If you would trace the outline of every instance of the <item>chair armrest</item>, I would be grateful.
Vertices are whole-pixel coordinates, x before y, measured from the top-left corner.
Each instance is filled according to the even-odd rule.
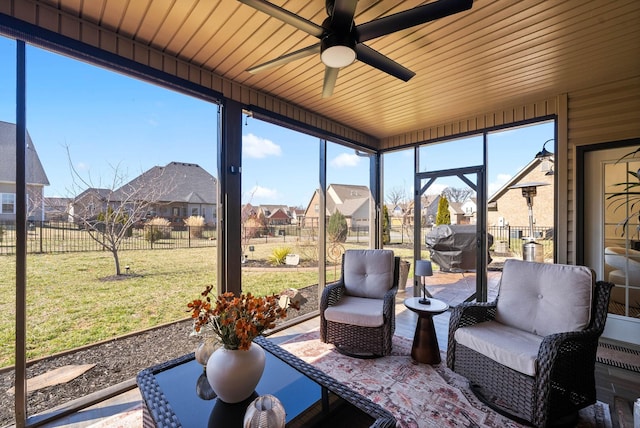
[[[326,285],[322,292],[320,304],[320,310],[321,314],[327,307],[334,305],[341,299],[345,292],[346,288],[343,281],[341,280],[334,282]]]
[[[455,342],[454,337],[455,331],[459,328],[476,324],[494,319],[496,314],[497,300],[492,302],[471,302],[463,303],[452,308],[449,323],[448,343],[447,352],[447,366],[453,370],[455,360]]]
[[[395,314],[395,300],[398,289],[397,285],[390,289],[386,292],[383,298],[383,313],[385,318],[388,319]]]
[[[320,335],[321,341],[326,343],[327,335],[327,321],[324,315],[325,310],[330,306],[334,305],[341,299],[345,292],[346,288],[343,281],[341,280],[326,285],[322,292],[319,309],[320,317]]]
[[[584,401],[595,401],[596,397],[594,373],[598,343],[606,322],[610,294],[613,284],[605,281],[597,281],[593,298],[591,320],[587,329],[581,331],[557,333],[544,337],[538,352],[538,374],[536,379],[538,394],[537,406],[541,408],[548,405],[549,401],[554,399],[550,394],[550,386],[552,382],[560,388],[565,389],[570,393],[585,397]]]
[[[497,301],[492,302],[469,302],[460,304],[452,308],[449,325],[450,332],[455,332],[458,328],[473,325],[482,322],[492,320],[495,318],[496,313]]]
[[[550,400],[550,387],[552,382],[561,388],[568,384],[576,391],[592,391],[595,398],[595,384],[593,375],[599,338],[601,333],[596,327],[582,331],[558,333],[544,337],[538,352],[537,365],[536,388],[538,392],[538,406],[542,406]]]

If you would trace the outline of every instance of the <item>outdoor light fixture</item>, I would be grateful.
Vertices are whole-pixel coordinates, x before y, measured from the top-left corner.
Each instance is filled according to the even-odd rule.
[[[533,199],[537,194],[537,187],[549,185],[548,183],[540,182],[532,182],[528,183],[524,183],[508,187],[511,189],[522,189],[522,195],[526,200],[528,209],[529,225],[530,230],[528,237],[523,237],[524,242],[523,247],[523,259],[526,261],[537,261],[542,262],[543,260],[542,245],[535,242],[534,231]]]
[[[424,281],[423,277],[428,276],[432,276],[433,274],[431,261],[427,260],[416,260],[415,271],[415,275],[421,277],[421,281],[423,294],[423,298],[419,300],[420,305],[421,304],[429,305],[431,303],[427,296],[431,297],[426,289],[426,285]]]
[[[321,61],[327,66],[333,68],[340,68],[348,66],[355,61],[356,57],[355,46],[355,42],[351,39],[347,37],[340,37],[334,34],[330,34],[321,41]]]
[[[555,141],[554,139],[550,139],[546,141],[543,144],[542,150],[535,155],[535,158],[540,160],[544,160],[552,157],[553,156],[553,152],[549,152],[545,147],[548,142]]]

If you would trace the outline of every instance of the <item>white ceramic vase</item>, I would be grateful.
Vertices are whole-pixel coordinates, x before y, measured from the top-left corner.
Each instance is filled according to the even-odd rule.
[[[248,398],[254,391],[263,373],[266,360],[265,352],[259,345],[252,343],[248,350],[231,350],[220,348],[213,353],[208,360],[206,368],[207,379],[220,400],[227,403],[238,403]]]

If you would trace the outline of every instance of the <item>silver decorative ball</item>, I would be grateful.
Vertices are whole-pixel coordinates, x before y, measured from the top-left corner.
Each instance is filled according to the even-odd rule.
[[[273,395],[266,394],[258,397],[249,405],[245,414],[243,428],[284,428],[286,420],[286,413],[284,408],[280,401]]]

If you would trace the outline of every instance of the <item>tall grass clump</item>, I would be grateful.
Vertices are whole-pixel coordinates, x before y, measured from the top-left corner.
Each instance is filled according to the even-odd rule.
[[[205,225],[205,220],[203,216],[191,216],[184,220],[185,225],[189,228],[189,234],[190,238],[202,238],[203,234],[203,230]]]
[[[146,240],[153,243],[161,239],[165,239],[170,238],[171,232],[171,228],[170,223],[167,219],[156,217],[145,224],[144,229],[145,229],[144,236]]]

